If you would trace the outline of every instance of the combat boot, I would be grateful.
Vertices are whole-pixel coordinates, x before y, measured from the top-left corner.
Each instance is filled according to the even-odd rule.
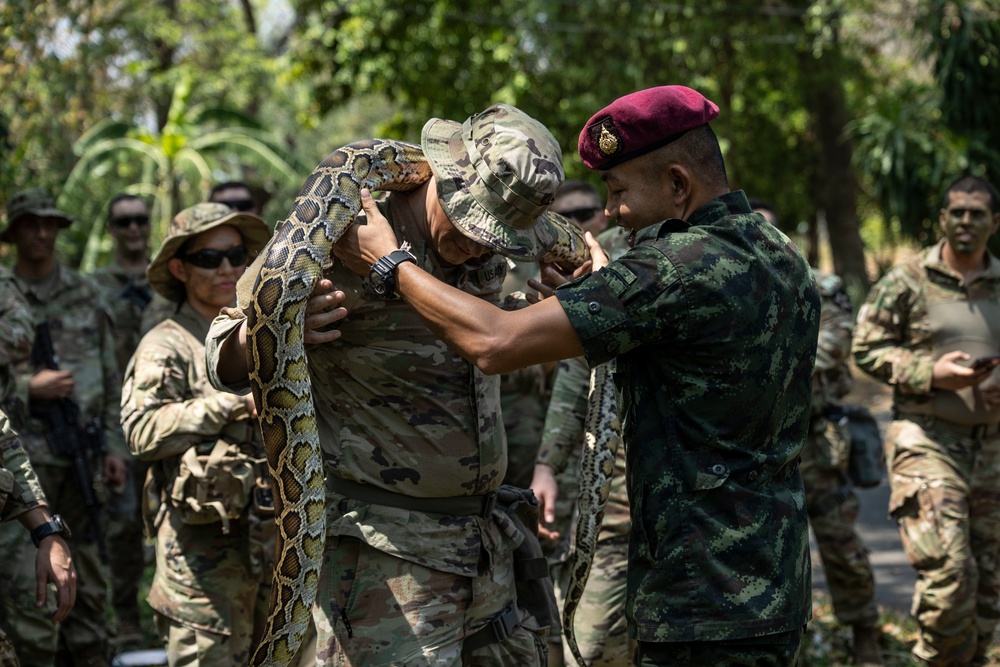
[[[879,667],[883,665],[883,660],[880,642],[881,634],[877,626],[864,624],[856,624],[852,626],[853,643],[852,647],[854,663],[860,667]]]

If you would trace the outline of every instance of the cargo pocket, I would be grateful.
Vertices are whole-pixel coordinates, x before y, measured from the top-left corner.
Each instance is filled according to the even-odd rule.
[[[889,514],[898,522],[903,547],[912,566],[919,569],[927,569],[942,561],[946,553],[943,537],[941,509],[940,501],[943,496],[943,487],[928,488],[920,478],[901,483],[898,476],[894,481],[889,503]]]

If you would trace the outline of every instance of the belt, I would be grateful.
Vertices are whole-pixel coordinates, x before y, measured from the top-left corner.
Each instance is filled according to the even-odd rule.
[[[326,479],[326,486],[328,490],[351,499],[374,504],[421,512],[457,516],[479,516],[483,518],[490,517],[496,505],[497,493],[493,492],[481,495],[428,498],[411,496],[391,491],[369,484],[364,484],[345,479],[328,473]]]
[[[1000,436],[1000,423],[961,424],[942,419],[931,415],[912,415],[900,414],[896,418],[912,420],[938,432],[962,438],[970,438],[976,440],[992,439]]]

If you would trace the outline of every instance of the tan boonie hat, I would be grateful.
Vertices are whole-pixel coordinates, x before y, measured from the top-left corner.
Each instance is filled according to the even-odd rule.
[[[555,241],[558,235],[556,218],[546,212],[564,178],[561,150],[551,133],[540,123],[516,108],[503,104],[496,104],[460,123],[441,119],[431,119],[423,127],[421,141],[422,147],[436,177],[438,198],[450,221],[465,235],[505,256],[521,260],[534,260]]]
[[[15,193],[7,203],[6,210],[7,225],[0,234],[0,240],[10,242],[9,232],[17,219],[26,215],[34,215],[45,218],[54,218],[59,220],[60,228],[68,227],[73,221],[72,217],[58,209],[54,198],[43,188],[29,188]]]
[[[179,303],[185,299],[186,293],[183,283],[175,278],[168,269],[168,263],[177,253],[185,241],[199,234],[220,226],[227,225],[234,227],[240,232],[249,255],[248,264],[267,243],[271,236],[271,232],[263,219],[251,213],[233,211],[229,206],[219,203],[200,203],[179,212],[172,220],[168,232],[156,254],[146,270],[151,288],[172,302]]]

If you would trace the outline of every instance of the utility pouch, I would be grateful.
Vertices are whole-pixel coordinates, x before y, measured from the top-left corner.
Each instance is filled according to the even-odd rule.
[[[852,484],[859,488],[871,488],[877,486],[882,482],[885,472],[885,468],[882,437],[876,420],[868,409],[860,406],[843,405],[828,407],[823,414],[838,426],[849,443],[849,452],[847,474]]]
[[[548,563],[542,551],[537,534],[539,515],[539,504],[531,489],[524,489],[503,484],[497,491],[497,508],[505,512],[524,539],[513,553],[517,604],[524,610],[532,614],[540,628],[558,628],[559,614],[552,581],[549,574]]]
[[[2,516],[3,509],[6,503],[7,499],[13,491],[14,485],[14,477],[12,473],[4,468],[0,468],[0,516]]]
[[[183,523],[198,525],[221,522],[224,535],[230,533],[230,521],[240,519],[250,499],[256,478],[254,460],[242,452],[240,446],[220,439],[215,444],[208,455],[198,455],[196,447],[191,447],[182,455],[177,477],[173,481],[170,497],[171,505],[180,510]]]

